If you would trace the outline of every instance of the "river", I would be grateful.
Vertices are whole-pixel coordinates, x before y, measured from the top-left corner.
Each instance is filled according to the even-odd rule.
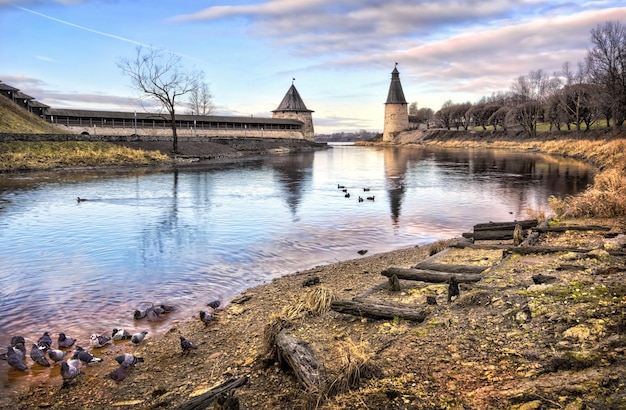
[[[27,338],[27,347],[47,330],[55,339],[61,331],[88,345],[90,333],[110,334],[113,327],[143,330],[148,324],[133,320],[133,310],[161,303],[176,304],[177,310],[164,321],[148,325],[153,334],[166,331],[173,320],[194,317],[211,299],[226,301],[246,289],[287,274],[319,265],[361,257],[356,251],[367,250],[367,255],[457,237],[477,223],[527,218],[527,208],[546,209],[549,195],[564,196],[580,192],[591,182],[595,169],[575,160],[538,154],[478,149],[443,150],[414,147],[366,147],[336,144],[330,149],[164,172],[145,170],[33,173],[0,175],[0,343],[2,352],[12,336],[19,334]],[[12,386],[6,363],[0,361],[0,386]]]

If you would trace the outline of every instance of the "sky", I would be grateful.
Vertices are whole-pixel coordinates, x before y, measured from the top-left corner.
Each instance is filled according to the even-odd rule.
[[[143,110],[136,91],[118,66],[122,59],[133,59],[138,47],[161,50],[179,56],[184,69],[201,70],[213,96],[216,115],[271,117],[271,111],[277,108],[293,81],[313,118],[316,133],[382,131],[385,103],[392,71],[396,62],[407,102],[438,111],[445,101],[476,103],[481,97],[509,90],[515,78],[540,69],[548,73],[559,72],[566,61],[574,66],[584,59],[590,46],[590,29],[609,20],[626,22],[626,7],[622,1],[528,0],[178,0],[0,0],[0,80],[54,108],[135,111]]]

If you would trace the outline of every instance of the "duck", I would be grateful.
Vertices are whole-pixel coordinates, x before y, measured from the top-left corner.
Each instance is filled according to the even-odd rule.
[[[77,202],[80,202],[78,203],[86,201],[89,199],[78,197],[77,198]]]
[[[360,195],[358,198],[358,202],[363,202],[364,200]]]
[[[363,191],[366,192],[370,191],[370,188],[365,187],[364,186]]]
[[[346,187],[342,185],[338,184],[337,187],[339,189],[345,189]]]
[[[346,193],[345,196],[346,198],[350,198],[350,193]]]
[[[369,196],[365,199],[372,201],[376,200],[375,199],[375,196]]]

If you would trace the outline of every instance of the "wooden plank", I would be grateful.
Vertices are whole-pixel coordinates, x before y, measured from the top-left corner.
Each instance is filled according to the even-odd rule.
[[[248,375],[237,378],[232,378],[200,395],[192,398],[178,407],[177,410],[203,410],[209,407],[219,394],[226,394],[233,390],[246,384],[249,379]]]
[[[428,270],[436,271],[440,272],[457,273],[471,273],[476,274],[480,273],[489,268],[488,266],[468,265],[447,264],[431,262],[424,261],[414,266],[413,269]]]
[[[389,277],[396,275],[398,279],[419,281],[434,283],[447,283],[453,275],[458,283],[464,283],[477,282],[482,279],[482,275],[478,274],[466,274],[443,272],[427,270],[415,269],[395,268],[391,267],[381,272],[383,276]]]
[[[482,230],[473,232],[463,233],[462,232],[462,236],[466,238],[471,238],[475,240],[509,240],[513,239],[513,234],[514,230],[512,229],[510,230]]]
[[[396,317],[417,322],[423,322],[427,315],[423,310],[418,311],[415,307],[408,306],[406,307],[386,302],[371,302],[360,300],[336,300],[331,303],[331,309],[337,312],[362,317],[366,317],[374,319],[393,319]]]
[[[538,225],[538,220],[523,220],[521,221],[499,222],[495,222],[483,223],[474,225],[474,232],[481,231],[513,230],[518,223],[523,229],[528,229],[534,227]]]
[[[542,227],[538,227],[530,228],[534,231],[542,233],[551,232],[555,232],[578,231],[610,231],[611,229],[610,227],[594,225],[590,225],[586,226],[564,226]]]

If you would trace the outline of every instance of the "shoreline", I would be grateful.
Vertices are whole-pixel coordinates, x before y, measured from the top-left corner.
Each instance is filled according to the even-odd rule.
[[[8,409],[35,406],[50,408],[99,408],[112,405],[123,408],[174,408],[229,377],[248,375],[249,383],[236,391],[243,408],[306,408],[313,401],[321,401],[318,408],[337,409],[361,408],[359,404],[392,408],[511,408],[523,404],[542,406],[558,402],[564,405],[626,404],[624,363],[625,325],[618,318],[626,312],[626,292],[616,283],[623,279],[623,271],[598,277],[599,270],[625,265],[624,259],[580,258],[570,254],[566,260],[559,255],[519,258],[491,272],[478,285],[461,287],[462,298],[450,305],[445,303],[445,286],[403,282],[402,291],[395,293],[380,290],[374,296],[399,303],[408,303],[429,309],[425,323],[414,323],[402,320],[371,320],[330,312],[320,314],[295,309],[306,302],[306,296],[314,289],[329,288],[337,299],[351,298],[384,281],[379,272],[392,266],[408,268],[430,256],[430,245],[393,251],[295,272],[245,291],[241,296],[252,298],[242,303],[231,303],[218,313],[218,322],[206,328],[194,316],[176,322],[162,335],[134,348],[122,343],[101,352],[106,362],[89,366],[78,380],[65,390],[59,390],[60,378],[46,386],[33,386],[16,396],[17,403],[7,403]],[[339,379],[346,364],[356,363],[361,371],[368,374],[358,385],[324,398],[304,391],[292,373],[266,361],[264,334],[269,323],[278,318],[288,322],[290,331],[314,349],[331,377]],[[530,276],[538,270],[553,273],[558,265],[588,264],[587,268],[564,273],[556,288],[563,294],[554,307],[550,287],[534,288]],[[146,356],[146,365],[138,364],[125,381],[117,384],[103,377],[114,368],[113,356],[122,351]],[[592,294],[603,286],[615,290],[617,296],[595,295],[593,302],[603,301],[596,312],[586,305],[575,311],[568,310],[581,303],[575,296],[582,291],[570,288],[569,282]],[[612,232],[626,232],[626,220],[622,217],[610,219],[566,220],[565,223],[612,225]],[[598,247],[602,237],[592,233],[568,235],[562,243]],[[179,355],[178,335],[184,335],[198,344],[199,350],[183,357]],[[429,308],[424,301],[427,294],[436,294],[438,305]],[[474,264],[493,259],[493,254],[470,257]],[[303,282],[316,276],[320,283],[310,288],[303,286]],[[608,383],[617,390],[608,394],[602,383]],[[598,390],[593,396],[582,393],[593,388]],[[549,377],[556,380],[552,386],[545,383]],[[582,387],[571,387],[573,378]],[[522,318],[529,311],[530,321]],[[606,322],[597,323],[597,316]]]

